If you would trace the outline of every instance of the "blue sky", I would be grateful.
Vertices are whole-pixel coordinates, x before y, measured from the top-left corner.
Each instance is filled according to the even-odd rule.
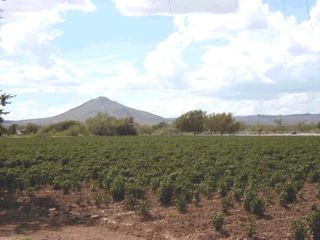
[[[17,96],[7,108],[10,112],[6,119],[21,119],[45,117],[56,115],[98,96],[104,96],[129,106],[148,111],[166,117],[175,117],[186,111],[200,108],[208,112],[232,112],[237,115],[268,114],[319,113],[320,109],[320,43],[320,0],[309,0],[309,13],[305,1],[299,0],[227,0],[223,2],[216,0],[172,0],[170,5],[169,1],[155,0],[85,0],[55,1],[29,0],[27,6],[24,0],[0,1],[0,9],[4,10],[0,24],[0,89]]]

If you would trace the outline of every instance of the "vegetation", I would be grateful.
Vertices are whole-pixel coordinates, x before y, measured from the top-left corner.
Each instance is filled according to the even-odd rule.
[[[241,201],[247,211],[258,216],[263,216],[266,207],[266,203],[261,194],[264,188],[273,188],[278,194],[285,193],[285,204],[294,201],[297,192],[301,187],[301,182],[320,173],[320,164],[317,157],[320,153],[320,143],[317,138],[301,137],[297,138],[287,137],[230,137],[226,138],[214,137],[200,137],[194,138],[190,136],[172,137],[164,137],[123,137],[103,138],[99,137],[53,138],[44,137],[28,138],[0,138],[0,191],[35,190],[43,186],[50,186],[54,189],[61,189],[66,195],[72,191],[80,191],[82,183],[89,182],[104,189],[116,201],[125,201],[130,205],[135,206],[140,200],[145,198],[146,191],[152,189],[158,198],[159,202],[165,205],[176,204],[178,209],[185,211],[194,198],[199,205],[201,195],[211,196],[214,192],[218,192],[223,199],[222,207],[226,212],[232,205],[234,200]]]
[[[133,118],[117,119],[108,115],[109,114],[103,114],[99,113],[96,117],[90,118],[86,121],[86,125],[87,125],[89,131],[94,135],[104,136],[121,135],[137,135]]]
[[[214,216],[212,220],[212,224],[213,228],[217,231],[221,231],[223,229],[224,219],[223,215],[222,214],[218,214]]]
[[[178,129],[183,132],[191,132],[195,135],[199,133],[203,132],[204,128],[204,121],[206,117],[206,113],[201,110],[193,110],[195,111],[190,111],[182,115],[178,118],[176,119],[175,124]]]
[[[307,228],[306,224],[304,220],[296,219],[298,220],[294,220],[291,224],[291,235],[293,240],[304,240],[307,236]]]
[[[231,113],[227,113],[215,114],[206,115],[206,113],[201,110],[193,110],[195,111],[190,111],[182,115],[176,119],[175,124],[176,128],[183,132],[191,132],[195,135],[201,133],[207,129],[212,135],[214,133],[222,135],[226,133],[231,134],[239,132],[240,128],[240,122],[237,122],[233,117]]]
[[[1,93],[2,92],[0,89],[0,137],[4,131],[4,129],[2,125],[3,121],[4,123],[3,115],[9,114],[7,113],[9,112],[5,112],[5,110],[1,107],[7,106],[5,105],[10,104],[9,100],[15,96],[9,95],[11,94]]]

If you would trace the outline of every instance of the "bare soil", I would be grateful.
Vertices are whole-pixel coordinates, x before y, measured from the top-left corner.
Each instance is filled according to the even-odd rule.
[[[218,232],[213,229],[211,220],[214,215],[221,212],[221,197],[217,194],[211,199],[202,196],[200,206],[189,204],[186,212],[180,213],[175,206],[164,207],[160,205],[152,192],[148,193],[148,197],[151,203],[150,211],[151,215],[148,219],[144,219],[133,210],[128,210],[124,203],[114,203],[100,191],[93,191],[88,188],[80,193],[72,193],[65,195],[60,191],[55,191],[48,189],[38,190],[34,196],[27,196],[17,193],[11,195],[7,193],[1,195],[0,216],[0,240],[8,239],[25,240],[29,239],[54,240],[63,240],[67,239],[88,240],[112,239],[117,240],[183,240],[240,239],[247,239],[247,229],[252,218],[256,229],[255,239],[290,239],[290,225],[292,220],[306,217],[311,211],[311,205],[320,206],[320,201],[316,196],[316,184],[306,183],[303,192],[296,202],[286,207],[280,205],[275,194],[270,191],[262,193],[268,204],[264,217],[256,218],[251,214],[245,211],[241,202],[237,202],[225,213],[223,230]],[[97,202],[101,204],[96,206]]]

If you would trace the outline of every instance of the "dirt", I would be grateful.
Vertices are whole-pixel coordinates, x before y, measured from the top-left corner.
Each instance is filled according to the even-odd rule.
[[[311,211],[311,205],[320,206],[320,202],[316,195],[316,184],[305,183],[304,194],[299,196],[296,202],[286,207],[280,205],[275,194],[271,192],[262,193],[268,204],[265,214],[262,218],[256,218],[244,210],[241,202],[236,202],[224,215],[224,221],[223,230],[217,232],[212,228],[211,220],[214,215],[221,212],[221,197],[217,194],[211,199],[201,198],[200,207],[189,203],[187,211],[183,213],[179,212],[175,206],[164,207],[159,204],[153,193],[147,193],[151,204],[150,211],[151,216],[145,220],[133,210],[129,210],[123,203],[114,203],[102,193],[88,189],[82,192],[80,200],[78,192],[65,195],[59,191],[44,189],[37,192],[34,196],[14,195],[11,200],[6,198],[9,205],[0,207],[0,239],[17,239],[25,240],[29,239],[54,240],[74,239],[81,240],[97,239],[132,240],[183,240],[240,239],[247,239],[247,228],[252,220],[256,229],[255,239],[290,239],[290,225],[292,220],[306,217]],[[100,204],[96,207],[97,199]]]

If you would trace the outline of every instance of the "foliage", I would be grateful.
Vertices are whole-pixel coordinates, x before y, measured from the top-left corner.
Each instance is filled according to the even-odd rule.
[[[312,213],[308,216],[308,221],[309,229],[310,229],[312,234],[313,240],[319,240],[320,238],[320,210],[316,208],[317,209],[314,209]]]
[[[248,211],[260,217],[264,215],[265,207],[265,201],[257,195],[257,193],[252,188],[248,188],[244,193],[244,198],[243,200],[244,208]]]
[[[223,190],[226,195],[243,201],[243,205],[248,211],[260,216],[265,211],[265,204],[256,188],[264,192],[264,187],[273,188],[280,186],[280,193],[288,183],[290,178],[296,192],[301,187],[299,182],[307,180],[314,169],[320,169],[320,163],[318,159],[320,152],[320,143],[317,138],[307,137],[294,138],[290,137],[230,137],[226,138],[214,137],[196,137],[188,136],[166,137],[162,136],[120,137],[104,138],[92,136],[88,137],[68,138],[62,137],[0,138],[0,191],[12,191],[47,186],[67,192],[80,190],[82,183],[90,182],[105,189],[115,201],[124,201],[130,194],[138,202],[144,195],[146,189],[153,189],[156,193],[160,203],[166,205],[178,202],[179,197],[183,195],[187,203],[198,198],[202,195],[210,197],[215,192]],[[227,207],[229,200],[224,200]]]
[[[7,134],[9,135],[13,135],[17,134],[18,126],[17,124],[13,124],[9,126],[7,130]]]
[[[73,136],[86,135],[86,129],[84,125],[77,121],[69,120],[71,121],[64,121],[56,124],[52,124],[47,126],[42,127],[39,132],[40,135],[54,135],[69,136]]]
[[[36,134],[40,128],[40,127],[34,124],[30,123],[29,123],[25,126],[24,130],[24,134]]]
[[[8,114],[8,112],[5,112],[3,108],[1,107],[7,106],[5,105],[10,104],[9,100],[15,96],[9,95],[11,94],[1,93],[2,92],[0,89],[0,108],[1,106],[0,111],[0,137],[3,130],[3,128],[2,124],[4,120],[2,116]]]
[[[307,228],[306,224],[304,220],[296,219],[298,220],[294,220],[291,224],[291,235],[293,240],[304,240],[307,236]]]
[[[211,114],[205,117],[205,125],[212,135],[212,133],[218,133],[222,135],[226,133],[230,134],[234,133],[239,132],[241,126],[239,121],[238,123],[233,117],[231,113],[223,113],[219,114]]]
[[[212,219],[212,224],[213,228],[217,231],[221,231],[223,228],[224,220],[224,216],[222,214],[219,214],[215,215]]]
[[[250,220],[249,224],[247,228],[247,236],[250,238],[254,238],[254,237],[256,234],[256,226],[253,218],[250,218]]]
[[[279,200],[281,205],[284,205],[292,203],[296,200],[297,196],[297,191],[296,187],[292,181],[288,181],[281,187],[281,191],[279,196]]]
[[[142,216],[145,220],[146,219],[150,217],[150,202],[147,200],[143,200],[139,205],[137,211],[138,215]]]
[[[177,118],[175,122],[175,125],[180,131],[185,132],[191,132],[195,135],[199,133],[203,132],[204,128],[204,124],[205,114],[206,113],[201,110],[194,110],[186,113]]]
[[[91,134],[101,136],[123,135],[137,135],[137,132],[135,128],[135,124],[133,118],[115,119],[117,118],[112,117],[107,114],[98,113],[97,116],[90,118],[86,121],[86,125]]]

